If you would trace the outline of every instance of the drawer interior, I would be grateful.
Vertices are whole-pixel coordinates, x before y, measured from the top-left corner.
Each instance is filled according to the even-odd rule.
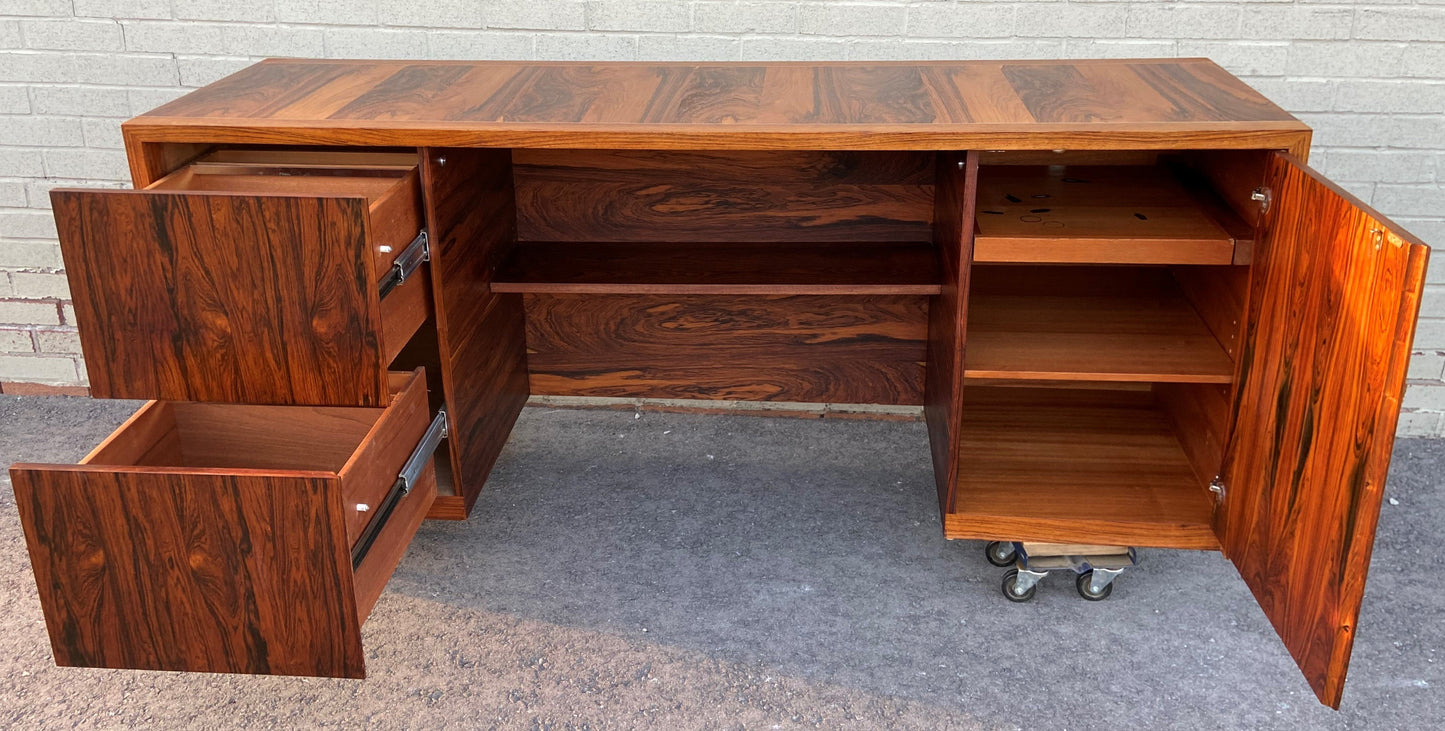
[[[194,470],[219,469],[251,469],[273,471],[341,472],[385,413],[387,408],[240,405],[202,402],[152,401],[145,405],[105,441],[82,460],[83,465],[170,467]],[[393,399],[410,382],[411,374],[388,374]]]

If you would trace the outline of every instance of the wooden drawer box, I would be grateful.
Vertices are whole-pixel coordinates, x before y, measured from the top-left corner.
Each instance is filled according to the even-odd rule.
[[[51,195],[93,394],[97,397],[310,405],[377,406],[386,403],[386,367],[426,319],[432,304],[425,268],[406,276],[426,258],[418,175],[413,154],[219,152],[181,168],[140,191],[56,190]],[[412,282],[398,287],[397,265],[406,267],[400,278]]]
[[[349,677],[366,675],[359,630],[436,496],[436,474],[431,458],[446,417],[430,420],[424,373],[391,374],[392,401],[384,408],[243,406],[188,402],[149,402],[77,465],[14,465],[11,475],[56,662],[68,666]]]

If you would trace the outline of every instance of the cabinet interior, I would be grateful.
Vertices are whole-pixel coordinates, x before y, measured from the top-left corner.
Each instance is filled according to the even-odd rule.
[[[1064,512],[1094,505],[1121,544],[1213,549],[1208,483],[1220,468],[1258,207],[1247,196],[1259,182],[1265,151],[1165,153],[982,152],[976,187],[952,190],[976,202],[968,282],[956,490],[945,532],[951,537],[1068,540],[1091,528]],[[525,310],[528,390],[542,395],[923,405],[931,303],[944,289],[945,240],[936,221],[940,175],[958,176],[938,152],[833,152],[542,150],[511,151],[510,189],[515,240],[491,279],[493,292],[521,295]],[[374,187],[415,166],[415,154],[391,151],[369,160],[354,152],[240,150],[220,150],[168,179],[195,186],[197,178],[320,176],[342,186],[356,183],[354,169],[366,159]],[[428,320],[391,367],[425,365],[434,380],[436,324]]]

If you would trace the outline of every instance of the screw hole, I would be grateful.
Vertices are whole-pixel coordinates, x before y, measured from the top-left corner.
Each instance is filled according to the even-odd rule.
[[[1030,209],[1030,213],[1046,213],[1052,210],[1049,208],[1038,208],[1034,209]]]
[[[1023,200],[1011,194],[1005,194],[1005,198],[1012,203],[1019,203]]]
[[[983,213],[993,215],[1003,215],[1003,211],[989,210],[984,210]]]
[[[1148,220],[1146,216],[1144,214],[1140,213],[1134,213],[1134,215],[1137,219],[1142,220]]]

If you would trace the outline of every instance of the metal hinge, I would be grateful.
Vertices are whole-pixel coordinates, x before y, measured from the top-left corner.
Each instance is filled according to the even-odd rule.
[[[1222,503],[1225,498],[1226,492],[1226,488],[1221,476],[1216,475],[1209,484],[1209,491],[1214,494],[1216,503]]]
[[[430,261],[429,239],[427,231],[421,230],[414,239],[395,259],[390,270],[379,286],[379,293],[381,298],[385,298],[390,292],[403,283],[424,263]]]
[[[1258,201],[1261,205],[1261,213],[1268,213],[1272,203],[1272,191],[1267,187],[1262,186],[1255,189],[1250,195],[1251,200]]]

